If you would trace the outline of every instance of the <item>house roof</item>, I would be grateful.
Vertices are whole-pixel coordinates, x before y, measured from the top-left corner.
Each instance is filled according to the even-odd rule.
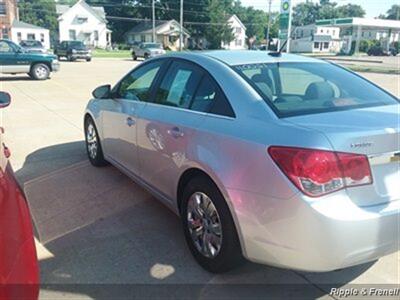
[[[80,1],[79,1],[75,4],[71,6],[69,5],[57,4],[56,7],[56,12],[58,16],[60,16],[67,12],[68,10],[79,2],[85,2],[86,5],[100,18],[105,20],[106,16],[106,14],[103,6],[91,6],[84,1],[82,0]]]
[[[233,18],[239,23],[242,28],[246,30],[246,27],[237,16],[237,15],[234,14],[230,16],[227,21],[228,21]]]
[[[131,29],[125,34],[147,34],[152,33],[152,20],[149,19],[148,21],[143,21],[138,24]],[[179,28],[179,23],[175,20],[156,20],[155,23],[155,29],[157,34],[159,34],[159,30],[167,24],[176,23]],[[189,35],[189,32],[184,28],[183,27],[183,32],[187,35]],[[163,32],[163,34],[169,34],[174,31],[168,30],[167,32]]]
[[[31,29],[44,30],[48,30],[48,29],[31,24],[16,20],[14,20],[12,24],[12,28],[22,28]]]

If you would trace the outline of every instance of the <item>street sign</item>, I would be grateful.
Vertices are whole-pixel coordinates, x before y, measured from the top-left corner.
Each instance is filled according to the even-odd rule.
[[[291,0],[282,0],[281,2],[281,6],[279,20],[279,38],[282,39],[287,39],[289,35],[288,33],[290,29],[291,9]]]

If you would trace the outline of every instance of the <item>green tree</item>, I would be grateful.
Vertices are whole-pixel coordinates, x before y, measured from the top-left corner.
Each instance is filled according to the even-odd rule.
[[[50,30],[51,36],[53,43],[57,35],[58,30],[58,26],[56,10],[54,1],[44,0],[34,0],[36,1],[28,0],[19,0],[19,15],[21,21],[45,28]]]
[[[392,7],[388,10],[386,15],[386,19],[396,20],[400,20],[400,5],[392,5]]]
[[[337,14],[339,18],[354,17],[360,17],[360,18],[364,17],[366,13],[364,9],[359,5],[349,4],[348,4],[341,6],[337,7]]]
[[[209,44],[209,48],[213,49],[217,49],[221,48],[221,42],[227,43],[233,40],[233,34],[232,29],[227,22],[228,18],[230,17],[229,13],[229,9],[232,5],[232,0],[210,0],[208,7],[209,22],[211,23],[206,27],[205,32],[205,36]]]

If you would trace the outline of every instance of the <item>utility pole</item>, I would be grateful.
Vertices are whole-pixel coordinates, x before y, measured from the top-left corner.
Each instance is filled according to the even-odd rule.
[[[152,0],[152,40],[154,44],[156,42],[156,38],[155,21],[155,0]]]
[[[179,50],[182,51],[183,47],[183,0],[181,0],[180,3],[180,33],[179,46]]]
[[[269,50],[269,39],[270,35],[271,19],[271,10],[272,0],[269,0],[268,18],[267,33],[266,37],[267,43],[267,50]]]

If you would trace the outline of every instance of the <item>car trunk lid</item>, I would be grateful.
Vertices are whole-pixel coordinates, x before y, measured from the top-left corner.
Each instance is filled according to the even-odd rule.
[[[389,105],[385,106],[309,115],[287,118],[285,120],[300,126],[315,130],[324,134],[331,143],[333,150],[341,152],[354,153],[367,155],[370,163],[374,183],[370,185],[348,188],[347,191],[352,200],[359,206],[366,206],[377,205],[400,199],[400,105]]]

